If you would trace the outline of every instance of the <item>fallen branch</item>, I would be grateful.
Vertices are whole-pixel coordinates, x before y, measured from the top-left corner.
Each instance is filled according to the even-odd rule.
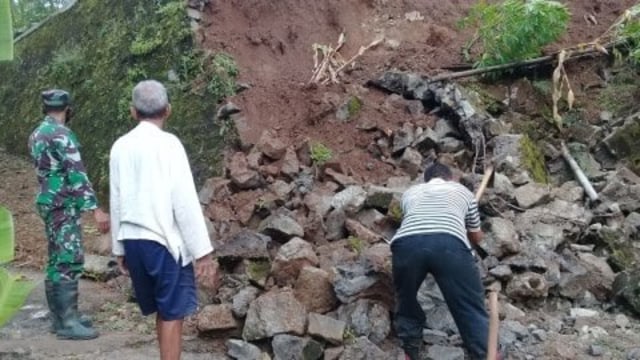
[[[579,183],[581,184],[591,201],[595,201],[598,199],[598,195],[590,182],[587,177],[581,169],[574,158],[570,154],[568,149],[564,143],[561,144],[561,152],[563,157],[570,167]]]
[[[488,67],[443,74],[438,75],[428,78],[429,82],[437,82],[487,74],[494,72],[514,69],[519,68],[526,68],[540,66],[546,64],[552,64],[560,54],[560,52],[553,54],[527,60],[498,65]],[[595,44],[587,44],[586,47],[578,46],[583,49],[572,51],[571,55],[565,58],[564,62],[597,55],[603,55],[602,49],[609,51],[616,47],[622,45],[625,41],[616,41],[604,46],[596,47]]]
[[[314,69],[313,74],[310,80],[310,83],[315,83],[326,84],[330,82],[337,83],[339,82],[339,74],[348,66],[352,64],[368,50],[377,46],[385,39],[381,38],[375,40],[366,46],[361,46],[358,52],[352,57],[346,61],[340,57],[339,51],[347,41],[343,32],[339,38],[338,43],[335,49],[325,45],[314,44]],[[318,62],[319,53],[322,53],[322,60],[319,64]]]

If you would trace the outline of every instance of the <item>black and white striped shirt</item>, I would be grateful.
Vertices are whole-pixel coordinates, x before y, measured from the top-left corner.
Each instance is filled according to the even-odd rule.
[[[456,182],[436,178],[426,183],[413,186],[404,193],[402,199],[403,220],[400,228],[392,240],[411,235],[423,234],[444,233],[450,234],[460,239],[471,249],[467,236],[467,231],[479,231],[481,226],[477,203],[472,193],[464,186]]]

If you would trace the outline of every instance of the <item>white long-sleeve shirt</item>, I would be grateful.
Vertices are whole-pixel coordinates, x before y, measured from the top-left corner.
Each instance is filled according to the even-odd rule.
[[[124,256],[124,247],[121,241],[141,239],[155,241],[165,246],[177,262],[181,257],[183,266],[213,251],[197,194],[185,149],[179,139],[174,135],[164,131],[153,123],[142,121],[132,130],[118,139],[112,147],[110,155],[110,208],[113,255]]]

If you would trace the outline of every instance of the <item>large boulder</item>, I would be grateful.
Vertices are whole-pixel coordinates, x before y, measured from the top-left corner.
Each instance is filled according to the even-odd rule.
[[[365,203],[367,197],[367,193],[364,188],[360,186],[354,185],[355,186],[350,186],[335,195],[331,201],[331,205],[334,209],[343,211],[348,214],[355,214],[362,209]]]
[[[271,242],[271,238],[270,237],[250,230],[244,229],[230,237],[222,242],[215,243],[216,255],[219,258],[248,259],[270,258],[268,248]]]
[[[292,218],[284,214],[273,214],[265,219],[261,222],[258,229],[261,233],[265,234],[278,241],[285,242],[294,237],[304,237],[304,230],[298,222]]]
[[[335,345],[342,344],[344,340],[344,334],[346,329],[347,323],[327,316],[311,313],[308,317],[308,333],[312,336]]]
[[[240,340],[235,339],[231,339],[226,342],[227,351],[227,355],[233,359],[242,360],[264,360],[263,354],[261,350],[256,346],[250,343]]]
[[[507,286],[506,293],[511,299],[522,301],[526,301],[532,299],[542,299],[548,297],[549,286],[544,276],[540,274],[531,272],[526,272],[528,273],[518,274],[512,279]]]
[[[246,155],[242,152],[238,152],[233,154],[227,166],[227,167],[232,184],[242,190],[253,189],[262,186],[263,180],[258,172],[252,169],[250,169]]]
[[[549,199],[550,192],[548,186],[541,185],[536,183],[529,183],[525,185],[520,187],[515,190],[514,195],[518,205],[522,208],[528,209],[541,204],[545,201]]]
[[[343,303],[347,304],[363,298],[378,300],[386,304],[391,308],[394,302],[393,287],[391,283],[390,269],[376,269],[371,267],[372,262],[361,261],[350,265],[340,265],[335,267],[334,288],[338,299]]]
[[[245,322],[242,337],[248,341],[254,341],[269,338],[279,334],[287,334],[303,335],[305,331],[306,319],[306,311],[303,305],[297,301],[295,297],[291,291],[286,290],[284,291],[271,291],[259,297],[250,305]]]
[[[250,304],[256,299],[260,292],[258,288],[251,286],[247,286],[239,291],[236,295],[233,296],[232,303],[232,311],[234,315],[239,318],[244,318],[248,311]]]
[[[283,285],[287,284],[291,285],[297,279],[301,269],[307,266],[317,266],[319,262],[318,258],[314,251],[313,246],[299,237],[295,237],[280,247],[272,266],[272,274],[278,284]]]
[[[488,218],[483,225],[486,235],[481,245],[482,248],[490,255],[500,258],[517,253],[521,250],[521,246],[517,232],[512,222],[503,218]]]
[[[407,148],[404,152],[402,156],[399,161],[399,167],[405,171],[412,179],[417,177],[422,170],[422,166],[423,156],[416,150],[412,148]]]
[[[371,341],[377,345],[387,338],[391,330],[391,321],[388,308],[382,303],[366,299],[361,299],[357,301],[343,306],[337,311],[338,319],[347,323],[347,325],[357,336],[366,336]]]
[[[322,358],[324,347],[322,344],[312,339],[284,334],[274,336],[272,342],[272,346],[274,354],[274,360],[317,360]]]
[[[278,160],[282,158],[285,154],[287,150],[286,144],[279,138],[275,132],[269,130],[265,130],[262,134],[256,146],[257,146],[258,150],[268,157],[274,160]]]
[[[388,354],[387,354],[377,346],[373,343],[366,337],[359,337],[350,344],[346,346],[339,359],[342,360],[389,360]]]
[[[202,332],[213,331],[221,331],[234,329],[238,328],[239,325],[232,312],[232,308],[231,304],[223,304],[219,305],[207,305],[201,310],[197,316],[197,329]]]
[[[543,154],[539,149],[527,136],[521,135],[506,134],[494,137],[489,144],[493,149],[493,154],[496,160],[496,171],[505,174],[515,184],[521,185],[532,180],[540,182],[544,182],[547,176]]]
[[[563,270],[559,286],[560,295],[572,299],[579,299],[583,297],[586,291],[588,291],[601,301],[605,301],[610,297],[613,283],[615,279],[615,275],[606,260],[589,253],[582,252],[575,255],[567,250],[562,253],[560,265]]]
[[[306,266],[300,272],[297,280],[295,284],[295,296],[305,307],[308,311],[323,314],[332,310],[336,307],[338,303],[329,274],[325,271],[316,267]]]
[[[616,298],[621,300],[630,307],[633,311],[640,315],[640,270],[637,269],[632,271],[626,271],[618,274],[613,285],[613,291]]]

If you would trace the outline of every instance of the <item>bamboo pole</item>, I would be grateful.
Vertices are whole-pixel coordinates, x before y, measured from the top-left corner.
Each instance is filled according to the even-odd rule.
[[[498,339],[499,321],[498,298],[498,292],[492,289],[489,293],[489,307],[490,313],[489,332],[487,352],[487,360],[496,360],[498,352]]]
[[[561,147],[561,151],[563,157],[570,167],[576,178],[581,185],[584,189],[587,195],[592,202],[598,200],[598,195],[591,183],[588,179],[576,161],[571,155],[569,151],[564,142],[562,142]]]

